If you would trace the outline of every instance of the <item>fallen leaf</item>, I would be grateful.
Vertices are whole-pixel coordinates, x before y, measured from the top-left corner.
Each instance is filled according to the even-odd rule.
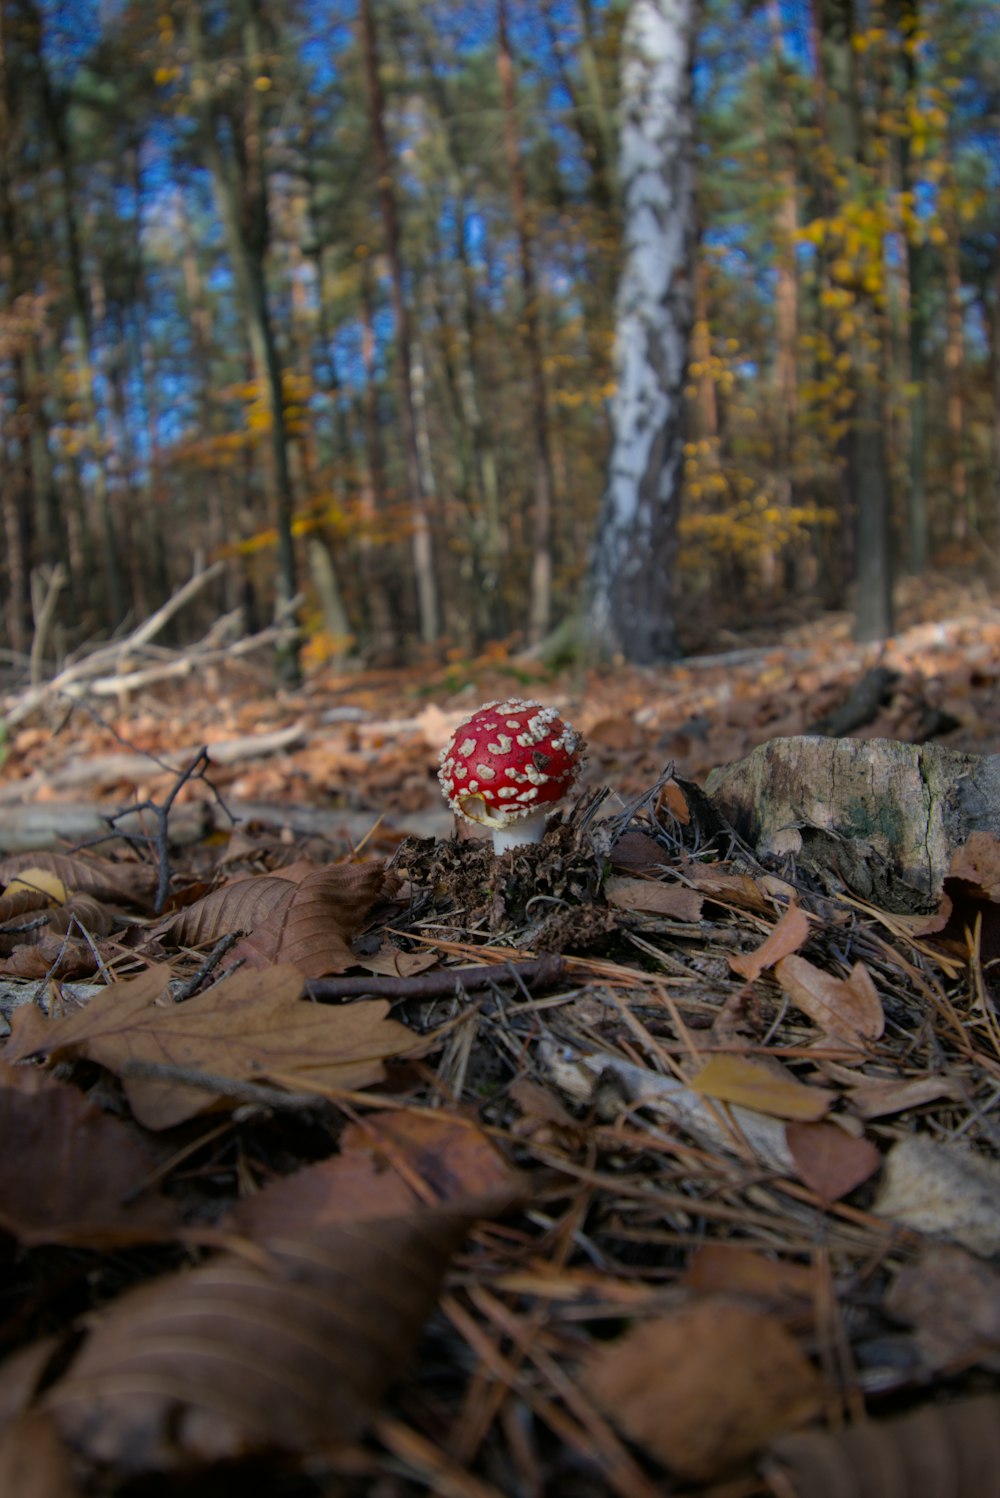
[[[957,1143],[913,1134],[895,1144],[886,1157],[882,1185],[871,1212],[927,1234],[951,1238],[975,1253],[988,1257],[1000,1252],[1000,1164]]]
[[[0,913],[4,910],[6,899],[17,893],[28,892],[42,896],[46,899],[58,904],[64,904],[67,898],[67,890],[63,880],[51,870],[33,865],[22,870],[12,878],[6,886],[3,897],[0,901]]]
[[[62,1020],[50,1021],[40,1038],[37,1023],[27,1036],[12,1035],[15,1057],[82,1055],[120,1075],[135,1118],[151,1130],[169,1128],[216,1105],[226,1095],[225,1082],[279,1078],[283,1086],[360,1089],[384,1078],[384,1058],[420,1051],[428,1043],[388,1015],[390,1005],[384,1000],[357,1001],[336,1007],[300,1000],[303,982],[299,969],[284,965],[266,970],[242,969],[182,1004],[173,1004],[166,996],[169,969],[151,969],[130,982],[111,984],[83,1009]],[[217,1085],[186,1085],[182,1077],[160,1080],[142,1073],[142,1067],[159,1064],[204,1074]]]
[[[882,1156],[874,1144],[863,1138],[854,1138],[833,1122],[790,1122],[786,1127],[786,1139],[792,1154],[799,1178],[827,1203],[839,1200],[872,1176],[881,1166]]]
[[[793,906],[785,912],[763,943],[752,952],[732,955],[728,959],[731,968],[751,982],[757,979],[763,971],[773,966],[783,958],[795,953],[808,940],[812,929],[807,914],[798,906]]]
[[[30,852],[10,855],[0,860],[0,885],[5,885],[26,870],[43,870],[55,876],[67,890],[91,894],[98,899],[140,908],[148,907],[155,893],[158,875],[154,866],[134,862],[118,862],[81,853],[69,854],[46,852]]]
[[[233,932],[247,932],[264,923],[272,915],[287,908],[294,897],[298,881],[286,879],[279,875],[261,875],[232,881],[218,888],[182,909],[159,927],[156,934],[162,941],[168,939],[171,945],[195,947],[209,945],[220,937]]]
[[[378,951],[368,956],[359,956],[354,958],[355,963],[364,970],[375,975],[396,976],[412,976],[437,965],[440,961],[440,955],[436,952],[424,950],[406,951],[390,942],[383,942]]]
[[[669,884],[658,880],[645,880],[611,875],[605,882],[605,894],[610,904],[619,908],[655,913],[686,922],[697,922],[701,918],[703,899],[695,890],[678,883]]]
[[[845,980],[818,968],[800,956],[793,955],[782,958],[775,967],[775,974],[782,989],[796,1006],[828,1034],[855,1044],[879,1038],[884,1030],[884,1012],[875,984],[863,963],[855,963]]]
[[[712,866],[701,865],[691,862],[685,864],[684,871],[686,877],[707,897],[719,903],[762,913],[772,911],[769,902],[753,879],[747,875],[729,873]]]
[[[804,1305],[813,1306],[819,1283],[815,1266],[771,1257],[738,1244],[706,1242],[695,1248],[682,1282],[687,1289],[701,1295],[721,1294],[744,1297],[761,1303],[761,1307],[778,1313],[789,1310],[801,1310]]]
[[[610,855],[612,867],[625,870],[631,873],[641,873],[664,865],[667,856],[664,848],[646,833],[633,828],[625,832],[613,845]]]
[[[784,1119],[813,1120],[820,1118],[827,1112],[836,1095],[831,1091],[803,1084],[776,1064],[757,1061],[747,1056],[723,1054],[711,1057],[689,1081],[690,1088],[701,1095],[753,1109],[761,1113]]]
[[[357,1438],[387,1383],[397,1374],[436,1299],[445,1270],[475,1217],[453,1210],[339,1224],[304,1240],[271,1241],[266,1263],[230,1254],[129,1291],[102,1315],[64,1377],[40,1401],[67,1441],[91,1459],[127,1471],[167,1470],[274,1449],[298,1452],[329,1450]]]
[[[520,1178],[478,1126],[466,1120],[438,1112],[403,1111],[371,1117],[348,1127],[341,1136],[340,1154],[272,1182],[236,1205],[227,1221],[239,1231],[263,1243],[273,1236],[303,1237],[334,1222],[403,1215],[419,1206],[444,1204],[484,1193],[513,1192]]]
[[[131,1241],[170,1237],[178,1219],[175,1205],[157,1193],[147,1192],[129,1200],[159,1163],[159,1158],[131,1126],[94,1108],[76,1088],[56,1081],[34,1068],[14,1067],[0,1061],[0,1135],[8,1145],[0,1154],[0,1226],[27,1246],[48,1243],[100,1246],[125,1246]]]
[[[257,968],[278,962],[293,963],[306,978],[316,978],[345,971],[358,962],[348,942],[360,932],[375,901],[390,897],[398,887],[398,876],[386,871],[381,861],[320,868],[295,886],[292,899],[273,912],[232,950],[231,961],[241,960]]]
[[[920,1107],[943,1098],[957,1096],[955,1083],[944,1076],[930,1076],[911,1080],[877,1079],[866,1079],[848,1088],[847,1095],[852,1109],[863,1119],[867,1120],[892,1115]]]
[[[584,1372],[585,1389],[626,1434],[678,1475],[689,1480],[710,1480],[727,1472],[779,1433],[799,1425],[817,1413],[821,1400],[821,1380],[790,1334],[774,1318],[719,1297],[708,1297],[668,1315],[641,1324],[595,1354]]]

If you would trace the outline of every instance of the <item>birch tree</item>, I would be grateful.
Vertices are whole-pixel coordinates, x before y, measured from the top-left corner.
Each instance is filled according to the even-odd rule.
[[[624,264],[617,298],[615,359],[617,384],[612,406],[613,443],[608,482],[600,514],[590,577],[590,637],[596,650],[642,664],[676,655],[672,589],[676,552],[677,515],[683,464],[683,394],[692,310],[692,266],[695,235],[692,147],[691,67],[695,0],[632,0],[623,42],[619,169],[624,211]]]

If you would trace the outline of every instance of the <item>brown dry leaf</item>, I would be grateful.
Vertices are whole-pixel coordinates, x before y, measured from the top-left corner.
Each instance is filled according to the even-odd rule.
[[[665,850],[656,840],[640,830],[634,828],[625,832],[615,843],[610,854],[611,866],[632,873],[641,873],[663,865],[666,858]]]
[[[156,935],[180,946],[197,947],[210,944],[222,936],[237,931],[247,932],[262,924],[272,915],[286,908],[294,897],[298,881],[286,879],[280,875],[261,875],[231,881],[184,908],[158,928]]]
[[[926,1405],[906,1415],[880,1420],[868,1420],[837,1432],[813,1431],[793,1434],[776,1441],[767,1456],[764,1474],[776,1480],[770,1491],[820,1498],[926,1498],[936,1494],[953,1498],[995,1498],[1000,1490],[1000,1400],[994,1395],[983,1395],[947,1405]]]
[[[728,873],[716,867],[687,863],[685,867],[685,874],[696,888],[709,898],[719,903],[762,913],[771,911],[770,903],[752,878],[746,875]]]
[[[234,948],[230,960],[241,960],[256,968],[278,962],[294,963],[306,978],[316,978],[345,971],[358,962],[348,943],[359,933],[375,901],[391,897],[399,885],[398,877],[377,861],[320,868],[295,886],[292,899],[272,913]]]
[[[59,1243],[99,1247],[171,1236],[177,1220],[175,1205],[159,1194],[147,1193],[128,1199],[158,1165],[158,1157],[131,1126],[95,1109],[75,1087],[57,1082],[34,1068],[14,1067],[0,1061],[0,1135],[8,1144],[0,1154],[0,1226],[24,1244]]]
[[[225,1081],[281,1079],[283,1084],[320,1088],[363,1088],[384,1078],[383,1059],[425,1049],[428,1042],[388,1016],[389,1004],[384,1000],[359,1001],[336,1007],[301,1000],[302,976],[297,968],[284,965],[265,970],[241,969],[203,993],[177,1006],[165,997],[168,969],[152,969],[132,981],[111,985],[83,1009],[65,1019],[49,1022],[40,1044],[36,1025],[27,1037],[11,1037],[15,1055],[83,1055],[121,1076],[134,1117],[149,1129],[169,1128],[214,1106],[225,1096]],[[142,1066],[163,1064],[218,1079],[218,1087],[186,1085],[182,1078],[161,1080],[140,1074]]]
[[[29,942],[25,937],[9,956],[0,961],[0,975],[36,980],[47,978],[65,980],[89,976],[97,971],[99,965],[97,955],[84,939],[68,939],[46,929],[37,940]]]
[[[477,1125],[450,1114],[407,1110],[366,1119],[345,1129],[338,1155],[271,1183],[237,1205],[227,1219],[239,1231],[262,1243],[275,1236],[305,1237],[336,1222],[405,1215],[418,1206],[443,1204],[485,1193],[515,1192],[520,1178]]]
[[[855,963],[846,979],[839,978],[818,968],[801,956],[791,955],[776,964],[775,974],[782,989],[793,1003],[826,1033],[853,1044],[880,1038],[884,1028],[884,1013],[876,985],[862,962]]]
[[[868,1120],[883,1117],[918,1108],[942,1098],[958,1096],[955,1083],[944,1076],[929,1076],[910,1080],[878,1079],[865,1079],[856,1085],[847,1087],[847,1095],[852,1109],[863,1119]]]
[[[396,1218],[338,1224],[303,1240],[270,1241],[266,1263],[228,1254],[195,1269],[177,1273],[125,1294],[98,1322],[65,1376],[40,1401],[67,1440],[91,1459],[131,1471],[169,1469],[199,1461],[219,1461],[269,1449],[308,1452],[329,1449],[356,1438],[388,1382],[397,1374],[437,1296],[443,1276],[474,1215],[442,1209]]]
[[[681,1283],[688,1289],[699,1295],[721,1294],[752,1299],[773,1312],[799,1311],[805,1306],[813,1307],[819,1284],[816,1268],[813,1264],[802,1264],[786,1259],[769,1258],[763,1253],[738,1244],[706,1242],[695,1249]]]
[[[390,976],[412,976],[437,965],[440,961],[440,955],[432,951],[422,950],[408,952],[386,940],[382,944],[377,952],[369,956],[355,957],[355,964],[371,974]]]
[[[854,1137],[832,1122],[790,1122],[786,1127],[786,1139],[794,1160],[799,1178],[826,1202],[836,1201],[847,1195],[874,1174],[881,1166],[882,1156],[874,1144],[863,1138]]]
[[[5,1428],[0,1436],[0,1492],[10,1498],[79,1498],[82,1492],[74,1477],[72,1457],[50,1417],[41,1411],[30,1411],[20,1416]]]
[[[893,1319],[914,1326],[926,1374],[933,1374],[945,1368],[970,1366],[977,1363],[1000,1372],[1000,1271],[956,1245],[932,1244],[925,1247],[916,1261],[903,1267],[884,1298],[884,1309]]]
[[[813,1120],[823,1117],[835,1099],[834,1092],[801,1083],[773,1061],[764,1062],[740,1055],[720,1054],[710,1058],[689,1081],[690,1088],[701,1095],[742,1106],[773,1117],[796,1120]]]
[[[822,1381],[779,1320],[714,1295],[666,1316],[637,1325],[623,1337],[596,1353],[583,1374],[587,1391],[624,1432],[682,1478],[709,1480],[726,1472],[783,1431],[799,1425],[819,1411]]]
[[[118,862],[81,853],[71,854],[44,852],[28,852],[0,858],[0,885],[5,885],[25,870],[43,870],[59,878],[66,890],[90,894],[98,899],[144,909],[151,904],[157,885],[157,872],[152,866],[133,862]]]
[[[730,968],[751,982],[755,981],[765,969],[772,967],[783,958],[797,952],[810,936],[811,928],[808,916],[797,904],[786,911],[761,945],[752,952],[728,956]]]
[[[654,880],[646,880],[612,875],[605,881],[604,890],[610,904],[619,908],[655,913],[683,922],[697,922],[701,918],[703,899],[695,890],[679,883],[669,884]]]

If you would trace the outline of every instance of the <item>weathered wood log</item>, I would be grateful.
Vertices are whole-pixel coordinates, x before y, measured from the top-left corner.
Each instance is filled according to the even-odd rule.
[[[889,741],[801,737],[772,740],[737,762],[712,772],[705,786],[714,806],[758,855],[789,855],[832,876],[864,898],[876,895],[888,910],[929,908],[940,893],[952,856],[975,830],[1000,835],[1000,755],[978,756],[935,746]]]

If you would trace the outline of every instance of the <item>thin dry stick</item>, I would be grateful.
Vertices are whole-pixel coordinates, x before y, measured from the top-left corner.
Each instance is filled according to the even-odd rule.
[[[374,1432],[383,1445],[413,1474],[425,1481],[432,1492],[445,1498],[504,1498],[499,1490],[489,1483],[475,1477],[465,1471],[428,1440],[403,1422],[387,1416],[381,1416],[375,1423]]]

